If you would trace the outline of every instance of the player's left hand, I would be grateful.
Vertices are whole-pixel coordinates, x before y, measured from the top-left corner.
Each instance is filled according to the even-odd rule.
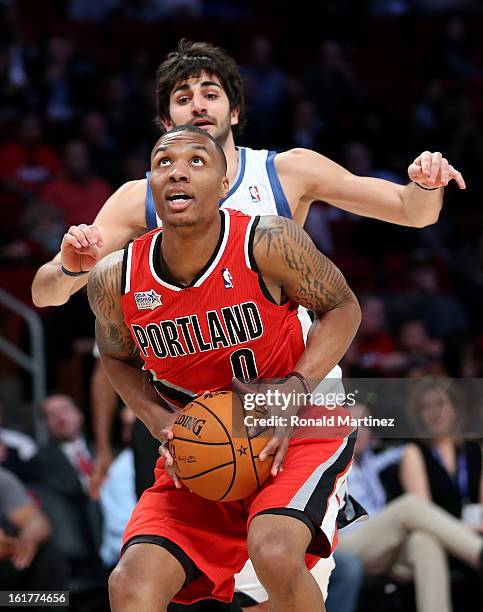
[[[249,384],[233,379],[233,390],[241,396],[249,393],[264,394],[267,398],[264,410],[264,418],[277,417],[276,421],[280,424],[274,428],[272,437],[259,454],[259,459],[262,463],[268,456],[274,456],[271,471],[273,478],[283,469],[283,462],[287,452],[291,435],[293,428],[290,424],[291,416],[296,414],[300,407],[291,401],[298,394],[305,394],[305,390],[298,379],[292,376],[279,383],[253,383]],[[248,430],[249,438],[258,432]]]
[[[411,181],[418,183],[429,189],[446,186],[451,180],[455,180],[460,189],[466,189],[466,185],[461,172],[455,169],[440,152],[423,151],[413,162],[408,168],[408,175]]]

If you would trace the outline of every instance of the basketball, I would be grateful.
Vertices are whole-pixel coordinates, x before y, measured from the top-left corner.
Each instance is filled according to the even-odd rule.
[[[273,457],[269,457],[263,462],[259,462],[258,455],[268,442],[271,436],[271,430],[265,430],[254,437],[248,438],[247,429],[243,421],[244,411],[242,401],[238,395],[227,391],[205,393],[187,405],[178,416],[173,427],[174,438],[169,442],[169,450],[174,462],[174,469],[179,479],[193,492],[207,499],[226,502],[245,498],[260,488],[270,475]]]

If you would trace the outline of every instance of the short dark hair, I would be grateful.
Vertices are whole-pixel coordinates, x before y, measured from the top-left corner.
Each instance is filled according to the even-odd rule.
[[[158,67],[156,77],[156,122],[158,127],[162,127],[161,120],[170,118],[169,111],[170,95],[176,84],[190,78],[197,78],[203,72],[218,78],[229,100],[230,110],[239,107],[240,111],[238,124],[232,128],[235,134],[241,133],[245,123],[245,115],[243,83],[236,61],[222,49],[205,42],[192,42],[186,39],[181,39],[176,50],[170,53]]]
[[[184,124],[171,129],[166,132],[163,136],[169,134],[187,131],[203,135],[213,142],[224,164],[225,172],[226,174],[227,168],[227,160],[224,151],[222,147],[214,137],[205,130],[193,125],[189,124]],[[162,136],[158,141],[162,139]]]

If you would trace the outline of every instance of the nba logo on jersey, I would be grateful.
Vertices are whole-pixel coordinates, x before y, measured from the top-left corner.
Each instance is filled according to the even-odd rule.
[[[254,185],[249,187],[250,196],[251,196],[252,203],[257,203],[261,202],[261,197],[259,191],[258,186]]]
[[[143,292],[135,292],[134,294],[136,305],[138,309],[149,309],[153,310],[158,306],[162,305],[161,296],[154,291],[154,288],[149,291]]]
[[[233,280],[230,272],[228,268],[226,268],[226,267],[222,269],[222,274],[224,282],[224,287],[227,288],[233,288]]]

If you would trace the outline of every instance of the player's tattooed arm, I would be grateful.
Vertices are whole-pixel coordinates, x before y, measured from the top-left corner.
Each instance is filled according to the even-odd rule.
[[[144,423],[155,438],[164,439],[164,428],[172,421],[172,414],[160,409],[161,399],[150,383],[148,378],[140,366],[140,361],[136,346],[124,321],[121,304],[122,251],[117,251],[103,259],[96,265],[89,276],[88,289],[89,302],[96,317],[96,338],[104,368],[111,383],[124,402]]]
[[[334,263],[319,251],[305,231],[292,221],[281,217],[266,216],[260,218],[254,237],[253,255],[260,272],[268,287],[279,286],[282,290],[282,300],[286,297],[314,312],[317,318],[310,334],[306,349],[297,367],[307,378],[311,377],[319,380],[333,368],[345,353],[357,331],[360,321],[360,306],[341,272]]]
[[[354,295],[347,284],[342,274],[335,264],[318,250],[306,232],[295,223],[285,218],[268,216],[260,218],[254,237],[254,254],[262,274],[271,279],[283,288],[285,294],[293,300],[311,310],[318,315],[337,307],[347,301],[355,300]]]
[[[87,290],[90,305],[96,317],[96,338],[101,354],[110,356],[117,359],[130,361],[134,359],[136,354],[135,346],[130,333],[124,322],[121,306],[121,284],[123,251],[116,251],[103,259],[95,266],[90,275]]]

